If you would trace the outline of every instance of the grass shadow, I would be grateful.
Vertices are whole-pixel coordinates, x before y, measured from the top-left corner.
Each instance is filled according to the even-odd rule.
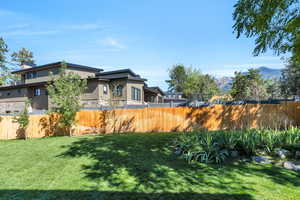
[[[281,168],[270,166],[261,166],[253,167],[244,163],[234,164],[228,164],[223,166],[217,165],[189,165],[183,160],[174,155],[167,145],[170,140],[170,133],[159,134],[158,132],[151,134],[126,134],[86,137],[78,140],[67,146],[64,146],[65,152],[58,156],[67,157],[88,157],[93,162],[82,165],[82,171],[86,178],[97,183],[106,182],[113,187],[117,187],[122,189],[138,191],[143,188],[152,191],[166,191],[172,188],[177,188],[178,191],[185,190],[192,185],[199,187],[208,187],[226,190],[227,191],[244,191],[253,192],[253,188],[241,178],[238,177],[248,174],[265,177],[278,184],[298,186],[300,185],[299,175],[295,172],[287,172]]]
[[[110,191],[98,191],[90,190],[86,191],[82,190],[0,190],[0,197],[2,200],[15,199],[38,199],[42,200],[51,199],[77,200],[83,200],[81,199],[90,200],[96,199],[107,200],[142,200],[140,199],[148,200],[152,199],[175,200],[199,200],[203,199],[212,200],[253,200],[250,194],[242,194],[206,193],[185,192],[179,193],[171,193],[167,192],[157,193],[128,192]]]

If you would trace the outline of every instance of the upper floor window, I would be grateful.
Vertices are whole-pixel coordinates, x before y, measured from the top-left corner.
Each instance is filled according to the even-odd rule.
[[[40,96],[41,94],[41,89],[39,88],[35,88],[34,91],[34,96]]]
[[[37,72],[29,72],[26,74],[26,78],[29,79],[36,78],[37,76]]]
[[[123,86],[121,85],[117,85],[114,90],[114,96],[121,97],[122,95]]]
[[[132,100],[135,100],[140,101],[141,99],[141,90],[138,88],[132,87],[131,92]]]
[[[104,85],[103,88],[103,93],[106,94],[108,93],[108,90],[107,85]]]

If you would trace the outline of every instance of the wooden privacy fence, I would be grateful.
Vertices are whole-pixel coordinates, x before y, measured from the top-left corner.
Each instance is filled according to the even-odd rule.
[[[300,102],[284,102],[280,104],[236,105],[219,105],[197,108],[180,107],[176,108],[156,108],[134,109],[126,109],[107,111],[81,111],[76,115],[77,123],[72,129],[72,135],[80,135],[90,133],[110,133],[133,132],[159,132],[182,131],[187,131],[201,129],[213,130],[226,129],[267,128],[280,128],[292,125],[296,126],[300,126]],[[63,132],[57,128],[57,116],[39,115],[30,115],[30,122],[26,130],[27,136],[32,138],[59,135]],[[0,125],[0,139],[8,139],[21,138],[25,133],[20,131],[17,123],[13,122],[12,116],[3,116]]]

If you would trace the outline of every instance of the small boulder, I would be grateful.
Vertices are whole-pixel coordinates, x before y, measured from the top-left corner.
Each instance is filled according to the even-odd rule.
[[[282,149],[280,149],[276,151],[277,157],[278,155],[281,159],[285,159],[290,153],[288,150]]]
[[[268,158],[261,156],[254,156],[253,155],[252,160],[259,163],[271,163],[271,162]]]
[[[177,155],[181,155],[182,153],[182,152],[181,148],[175,148],[174,150],[174,154]]]
[[[295,157],[298,158],[300,158],[300,151],[296,151],[295,153]]]
[[[296,165],[291,162],[287,161],[283,163],[283,167],[290,170],[295,170],[296,169]]]
[[[237,151],[230,151],[230,156],[234,158],[238,157],[239,156],[239,152]]]
[[[300,171],[300,165],[295,165],[294,170],[299,171]]]

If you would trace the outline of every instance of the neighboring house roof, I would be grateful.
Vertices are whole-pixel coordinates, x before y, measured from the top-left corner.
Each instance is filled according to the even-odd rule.
[[[167,91],[163,93],[166,95],[183,95],[183,92],[173,92]]]
[[[158,94],[159,93],[162,95],[164,95],[164,92],[158,87],[150,87],[146,86],[143,88],[147,91]]]
[[[47,69],[60,66],[64,62],[54,62],[56,63],[51,63],[43,65],[37,66],[36,66],[29,68],[13,71],[12,74],[19,74],[27,72],[43,70],[43,69]],[[67,67],[71,67],[81,69],[88,71],[97,72],[103,71],[103,69],[81,65],[70,63],[66,63],[67,65]]]
[[[117,79],[124,79],[124,78],[129,80],[142,81],[147,81],[147,79],[141,78],[140,75],[139,75],[135,73],[131,70],[129,69],[120,69],[122,70],[117,70],[104,72],[100,72],[96,73],[96,76],[101,78],[110,80]]]

